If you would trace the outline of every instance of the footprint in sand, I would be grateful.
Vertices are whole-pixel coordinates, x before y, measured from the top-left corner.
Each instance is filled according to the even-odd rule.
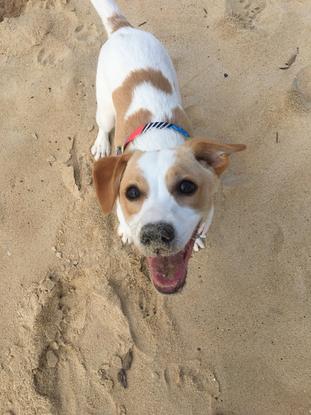
[[[0,23],[4,18],[8,18],[17,17],[21,15],[25,7],[28,2],[28,0],[2,0],[0,3]]]
[[[75,29],[75,36],[78,41],[89,43],[93,43],[97,41],[98,37],[98,32],[96,27],[95,24],[83,25],[85,24],[79,24]]]
[[[156,349],[156,345],[154,341],[154,337],[152,331],[152,322],[150,322],[150,310],[156,309],[155,299],[153,299],[152,295],[147,289],[145,291],[139,287],[129,287],[126,281],[122,281],[120,284],[113,282],[113,288],[120,300],[122,309],[124,313],[127,317],[132,337],[137,348],[145,354],[150,355],[154,354]]]
[[[67,46],[60,42],[55,39],[48,39],[45,44],[46,47],[41,47],[36,57],[36,60],[39,65],[46,66],[52,66],[56,64],[65,60],[72,52]]]
[[[266,0],[226,0],[226,12],[227,16],[232,17],[244,28],[254,28],[254,21],[257,16],[265,9],[266,5]]]
[[[167,386],[170,390],[185,390],[190,389],[199,392],[206,392],[215,398],[219,396],[219,385],[213,373],[208,369],[202,366],[199,361],[192,361],[182,365],[172,364],[164,370],[164,379]]]
[[[141,290],[138,294],[138,303],[141,314],[144,319],[154,316],[157,314],[157,309],[156,298],[151,299],[146,297],[145,293]]]
[[[311,109],[311,65],[308,65],[300,70],[296,76],[293,83],[293,91],[296,99],[301,105],[304,109],[309,110]]]
[[[127,411],[124,405],[120,405],[122,406],[118,407],[117,412],[118,415],[127,415]]]
[[[111,281],[114,291],[118,296],[122,306],[122,310],[128,321],[132,338],[139,351],[148,356],[152,356],[161,352],[165,353],[166,347],[170,347],[170,340],[175,334],[174,321],[168,313],[165,303],[165,299],[158,295],[148,279],[139,273],[140,278],[136,278],[135,283],[129,284],[127,280],[123,279],[120,281]],[[160,337],[157,336],[161,333]]]
[[[24,306],[20,313],[24,329],[23,338],[28,337],[27,343],[34,345],[30,360],[34,363],[32,370],[34,388],[39,395],[48,399],[55,412],[61,415],[72,413],[82,414],[90,412],[89,401],[96,400],[98,410],[104,407],[107,415],[115,415],[115,403],[110,393],[116,384],[121,387],[118,383],[118,374],[122,369],[125,373],[130,367],[132,359],[131,351],[133,344],[129,332],[128,324],[120,309],[118,298],[106,286],[103,296],[94,290],[92,278],[75,271],[75,275],[70,275],[65,272],[61,275],[56,271],[50,272],[46,277],[34,290],[31,295],[30,305]],[[109,313],[109,318],[104,317]]]
[[[46,51],[43,47],[39,52],[37,56],[37,62],[44,66],[49,65],[53,65],[55,62],[56,58],[53,52],[49,51]]]

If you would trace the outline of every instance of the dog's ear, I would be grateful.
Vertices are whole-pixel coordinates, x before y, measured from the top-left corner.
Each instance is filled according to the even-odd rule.
[[[201,162],[201,161],[205,162],[214,169],[215,172],[219,177],[229,165],[229,157],[232,153],[241,151],[246,149],[246,146],[242,144],[221,144],[209,141],[202,139],[191,139],[185,143],[185,146],[189,147],[192,151],[196,159]]]
[[[106,215],[111,212],[115,203],[119,190],[121,180],[131,154],[125,154],[121,156],[116,156],[106,157],[101,159],[94,164],[93,171],[93,176],[96,193],[103,211]]]

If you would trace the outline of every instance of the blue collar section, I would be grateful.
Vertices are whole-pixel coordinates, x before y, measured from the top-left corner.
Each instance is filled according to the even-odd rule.
[[[175,124],[166,122],[152,122],[145,125],[141,134],[145,133],[147,131],[152,128],[165,129],[163,128],[172,129],[184,136],[186,138],[190,138],[190,134],[185,130],[181,127]]]

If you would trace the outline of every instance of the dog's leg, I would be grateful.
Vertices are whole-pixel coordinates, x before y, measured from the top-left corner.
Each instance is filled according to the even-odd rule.
[[[205,249],[205,240],[213,218],[214,212],[214,206],[212,206],[205,220],[201,222],[200,226],[198,230],[196,238],[193,249],[196,253],[197,252],[201,249]]]
[[[114,112],[110,97],[101,94],[101,96],[98,100],[98,105],[97,110],[96,119],[99,129],[98,134],[93,146],[92,145],[91,151],[96,161],[97,160],[110,154],[110,147],[109,134],[114,126]]]

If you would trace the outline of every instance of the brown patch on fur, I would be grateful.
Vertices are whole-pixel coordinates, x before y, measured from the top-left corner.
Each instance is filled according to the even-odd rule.
[[[242,151],[246,149],[246,146],[242,144],[220,144],[202,139],[192,139],[184,144],[191,149],[194,155],[197,160],[206,162],[210,166],[211,166],[217,175],[220,176],[229,165],[229,157],[232,153]]]
[[[111,27],[111,33],[113,33],[118,30],[124,27],[132,27],[132,26],[127,20],[124,16],[116,14],[108,18],[108,21]]]
[[[196,159],[192,151],[186,146],[184,145],[177,149],[176,157],[177,161],[167,172],[166,177],[166,184],[169,191],[180,205],[190,207],[201,212],[207,212],[211,205],[213,195],[216,189],[217,183],[216,177],[210,170],[203,167]],[[197,185],[197,191],[192,195],[183,195],[178,192],[178,185],[183,180],[189,180],[193,182]]]
[[[166,181],[168,189],[175,199],[179,204],[188,206],[201,212],[206,212],[211,206],[212,196],[216,190],[217,184],[216,176],[218,176],[226,169],[229,164],[229,157],[232,153],[244,150],[247,146],[239,144],[220,144],[200,139],[193,139],[186,142],[184,145],[177,149],[176,156],[176,163],[168,171],[166,175]],[[189,180],[193,182],[197,185],[197,191],[192,195],[183,195],[178,192],[178,185],[183,180]]]
[[[152,113],[146,109],[140,109],[126,119],[121,122],[121,119],[118,125],[116,121],[114,141],[116,146],[122,146],[125,144],[125,140],[129,137],[130,134],[134,132],[137,128],[150,122],[152,117]]]
[[[125,118],[126,113],[131,103],[134,91],[137,86],[145,82],[152,84],[156,88],[168,94],[172,94],[172,85],[164,75],[160,71],[152,69],[142,69],[131,72],[120,87],[113,92],[112,97],[116,113],[116,118],[114,144],[122,147],[127,137],[140,126],[149,122],[150,122],[152,116],[151,112],[143,108],[137,111],[137,112],[126,119]]]
[[[127,221],[133,215],[139,212],[149,192],[149,187],[147,182],[144,177],[142,172],[138,165],[138,159],[141,157],[142,153],[137,150],[133,155],[125,171],[121,182],[119,194],[121,207],[124,215]],[[130,201],[126,198],[125,194],[128,187],[133,185],[137,186],[141,193],[141,197],[134,201]]]
[[[104,213],[107,214],[111,212],[115,203],[119,190],[121,179],[131,155],[132,154],[125,154],[121,156],[116,156],[106,157],[94,163],[93,173],[94,183],[98,199]]]

